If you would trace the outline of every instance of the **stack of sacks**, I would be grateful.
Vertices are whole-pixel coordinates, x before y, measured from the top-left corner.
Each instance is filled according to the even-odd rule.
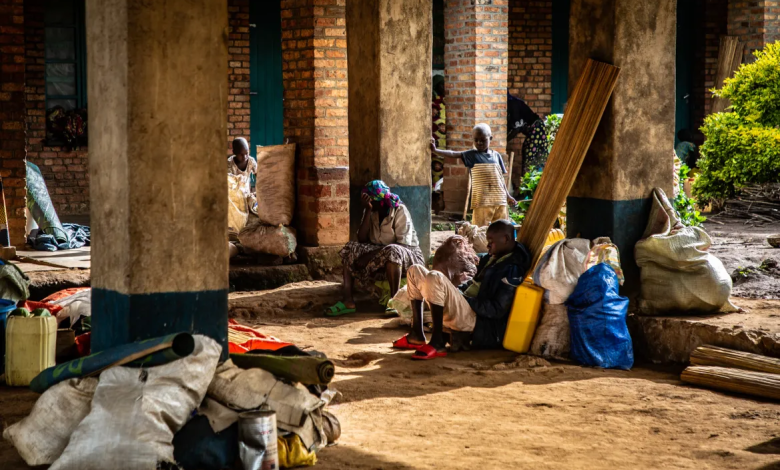
[[[256,188],[257,202],[257,217],[250,215],[245,225],[238,233],[238,240],[247,253],[262,253],[285,257],[291,256],[295,252],[297,245],[296,232],[290,225],[293,219],[295,203],[295,144],[277,145],[278,146],[257,147],[257,162],[260,169],[257,174]]]

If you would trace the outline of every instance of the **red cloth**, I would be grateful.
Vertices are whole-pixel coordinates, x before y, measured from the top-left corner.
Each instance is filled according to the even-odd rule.
[[[272,336],[263,334],[259,330],[239,324],[236,320],[230,319],[228,325],[228,329],[247,335],[254,337],[244,343],[238,344],[233,342],[229,342],[229,353],[244,353],[256,349],[261,349],[274,351],[293,344],[292,343],[284,342]]]
[[[53,304],[42,301],[33,301],[27,300],[22,303],[21,307],[25,308],[32,312],[34,310],[38,308],[44,308],[48,310],[53,317],[64,308],[58,305]]]
[[[47,302],[51,303],[68,297],[77,293],[81,291],[90,289],[90,287],[78,287],[76,288],[70,288],[59,291],[49,296],[42,300],[42,302]]]

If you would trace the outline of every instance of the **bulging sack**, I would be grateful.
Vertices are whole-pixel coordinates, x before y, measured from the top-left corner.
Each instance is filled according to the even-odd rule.
[[[257,215],[262,223],[274,226],[283,225],[289,225],[292,221],[295,203],[295,144],[286,144],[273,146],[257,146],[257,161],[259,170],[257,174],[256,186],[257,204]]]
[[[257,221],[252,222],[239,232],[238,239],[244,249],[250,253],[262,253],[285,257],[292,255],[296,251],[297,245],[296,232],[294,228],[285,226],[271,226],[262,224]]]
[[[63,453],[50,470],[103,470],[107,469],[144,470],[157,468],[159,462],[174,462],[172,441],[175,433],[179,431],[202,401],[216,369],[222,348],[216,341],[206,336],[195,335],[195,349],[191,355],[164,365],[145,369],[122,367],[114,367],[102,372],[92,402],[92,409],[74,431]]]
[[[82,379],[71,379],[55,385],[40,396],[29,415],[22,420],[8,427],[3,433],[3,437],[14,445],[21,456],[29,466],[50,465],[58,459],[68,444],[71,434],[90,411],[91,403],[98,381],[95,377]]]
[[[535,332],[529,353],[538,356],[557,359],[564,359],[569,356],[570,346],[570,329],[568,315],[566,306],[562,304],[552,304],[545,301],[543,304],[542,315],[540,322]]]
[[[618,278],[613,268],[603,263],[591,268],[581,276],[574,291],[566,302],[571,333],[571,358],[584,365],[605,368],[631,369],[634,361],[632,341],[626,323],[628,299],[619,295],[619,285]]]
[[[720,311],[725,312],[738,310],[729,302],[732,286],[732,280],[721,261],[708,251],[712,243],[707,233],[699,227],[686,227],[681,224],[663,191],[655,187],[653,194],[653,206],[648,226],[643,237],[635,246],[635,257],[637,265],[641,268],[641,287],[639,307],[643,314],[652,315],[691,313],[709,314]]]
[[[243,188],[246,186],[245,177],[241,175],[228,174],[228,230],[232,233],[237,233],[246,226],[249,215],[249,208],[247,202],[247,195]]]

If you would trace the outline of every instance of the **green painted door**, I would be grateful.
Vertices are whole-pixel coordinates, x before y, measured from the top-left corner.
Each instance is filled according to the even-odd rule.
[[[678,142],[676,134],[683,129],[691,129],[692,122],[691,115],[691,98],[693,90],[693,81],[694,43],[695,0],[678,0],[677,7],[676,67],[675,116],[675,146]]]
[[[568,88],[569,44],[569,28],[570,0],[553,0],[552,23],[552,40],[553,44],[552,57],[552,113],[558,114],[563,113],[565,104],[567,100]]]
[[[252,0],[250,4],[250,126],[251,154],[256,157],[256,145],[274,145],[283,143],[283,106],[281,8],[281,1]]]

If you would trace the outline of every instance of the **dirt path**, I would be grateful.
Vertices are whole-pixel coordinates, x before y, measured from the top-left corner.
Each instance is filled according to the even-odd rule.
[[[607,469],[780,469],[780,413],[779,405],[682,386],[676,371],[637,367],[629,372],[599,370],[529,358],[516,359],[516,354],[505,352],[462,353],[429,362],[411,362],[409,353],[390,350],[390,342],[405,332],[380,313],[362,313],[334,319],[320,317],[322,307],[338,299],[339,285],[325,282],[305,282],[268,292],[231,294],[231,312],[239,320],[303,347],[324,351],[338,364],[334,387],[343,394],[331,408],[341,421],[343,434],[338,445],[321,451],[317,468],[324,470],[349,469]],[[0,387],[0,418],[7,424],[27,415],[36,395],[28,391]],[[6,470],[27,469],[12,447],[0,443],[0,468]]]
[[[303,288],[296,286],[255,295],[246,293],[230,302],[243,322],[260,325],[264,331],[326,353],[339,364],[335,388],[344,394],[332,409],[342,422],[343,435],[339,445],[320,452],[320,469],[474,469],[545,468],[578,469],[611,468],[739,469],[780,468],[780,455],[754,453],[747,449],[763,444],[763,450],[780,453],[780,443],[765,444],[780,435],[780,406],[684,386],[679,382],[677,371],[637,368],[630,372],[589,369],[567,364],[523,360],[515,363],[515,354],[504,352],[463,353],[430,362],[412,362],[408,353],[392,351],[388,345],[405,331],[394,327],[397,322],[377,314],[359,314],[330,320],[318,316],[320,308],[338,297],[338,284],[312,283]]]

